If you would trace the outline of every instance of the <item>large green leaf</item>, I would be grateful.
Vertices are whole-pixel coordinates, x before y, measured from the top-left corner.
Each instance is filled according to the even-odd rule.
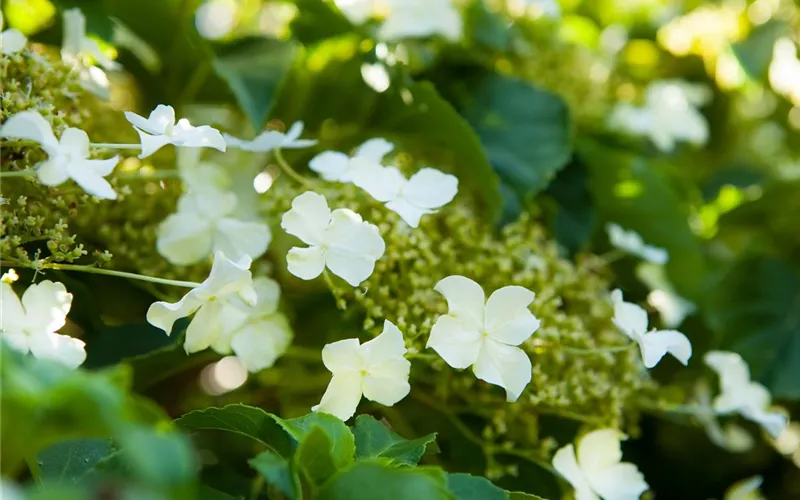
[[[766,385],[776,397],[800,399],[800,277],[795,270],[780,261],[767,258],[753,258],[743,260],[727,272],[710,294],[706,317],[711,327],[719,334],[719,347],[740,353],[750,366],[752,376]]]
[[[317,500],[452,500],[452,496],[447,490],[445,473],[437,468],[419,467],[415,468],[395,467],[385,461],[369,460],[362,460],[354,463],[352,467],[338,473],[327,482],[319,492]]]
[[[504,490],[496,486],[485,478],[462,473],[447,474],[447,485],[449,490],[457,500],[509,500],[509,494]]]
[[[110,439],[70,439],[55,443],[41,451],[37,458],[40,479],[60,482],[77,483],[84,475],[89,470],[101,459],[111,454],[113,450]]]
[[[751,78],[761,79],[766,76],[773,54],[773,48],[777,39],[791,31],[783,21],[772,20],[756,27],[745,39],[733,44],[732,49],[744,69]]]
[[[290,462],[284,458],[270,451],[265,451],[249,461],[249,464],[263,476],[267,483],[279,490],[288,500],[293,500],[299,496],[301,489],[299,479],[295,473]]]
[[[349,428],[339,419],[331,415],[323,413],[310,413],[302,417],[280,421],[284,429],[298,442],[302,444],[316,428],[322,430],[330,442],[330,454],[335,468],[341,468],[352,462],[355,452],[355,442],[354,437]],[[316,437],[317,442],[321,441]]]
[[[311,45],[326,39],[346,34],[354,28],[350,21],[330,3],[320,0],[293,0],[299,11],[290,24],[290,29],[294,38],[306,45]]]
[[[387,458],[399,464],[408,465],[416,465],[425,453],[427,445],[435,441],[436,435],[431,434],[412,440],[407,440],[393,431],[370,415],[359,415],[356,419],[353,433],[355,437],[356,458]]]
[[[317,487],[334,474],[343,464],[336,464],[333,453],[334,444],[330,437],[322,427],[314,426],[299,444],[292,461],[313,486]]]

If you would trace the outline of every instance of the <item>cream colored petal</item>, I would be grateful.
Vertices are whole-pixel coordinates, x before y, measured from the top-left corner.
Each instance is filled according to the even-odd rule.
[[[198,309],[187,328],[184,344],[184,348],[187,354],[189,354],[209,348],[224,332],[223,328],[222,313],[223,305],[221,300],[212,302],[208,302],[204,304]]]
[[[595,472],[604,470],[611,466],[619,464],[622,458],[622,454],[620,444],[620,432],[614,429],[599,429],[591,432],[582,437],[578,443],[577,452],[577,456],[578,462],[581,468],[587,476]]]
[[[5,54],[12,54],[21,51],[25,46],[27,42],[27,38],[17,29],[9,29],[0,33],[0,53]]]
[[[266,252],[272,237],[271,232],[268,225],[258,222],[251,222],[230,218],[223,218],[217,222],[216,229],[213,240],[213,252],[220,251],[230,258],[237,259],[243,255],[247,255],[254,259],[261,257]]]
[[[363,344],[360,348],[361,355],[367,368],[374,366],[378,366],[387,360],[395,358],[402,358],[406,352],[405,342],[402,333],[394,324],[385,319],[382,333],[373,339]]]
[[[107,176],[117,163],[118,159],[117,157],[107,160],[84,160],[80,162],[67,164],[67,170],[70,177],[87,193],[96,197],[104,199],[117,199],[117,194],[109,182],[103,178],[103,171]]]
[[[8,118],[0,128],[0,137],[21,139],[34,141],[40,144],[48,155],[57,155],[59,148],[59,144],[52,131],[50,123],[46,120],[36,111],[24,111],[15,114]]]
[[[30,334],[39,333],[54,333],[65,325],[67,315],[71,307],[73,296],[68,292],[62,283],[45,280],[29,286],[23,294],[21,302],[24,308],[26,317],[26,326]]]
[[[380,163],[384,157],[394,149],[394,145],[390,142],[382,138],[375,138],[367,140],[363,143],[355,150],[354,155],[355,156],[361,157],[372,160],[375,162]]]
[[[234,352],[248,371],[254,373],[273,366],[277,359],[285,353],[293,337],[292,331],[287,319],[282,314],[274,314],[268,317],[244,326],[231,337],[231,346]]]
[[[516,346],[528,339],[540,327],[540,322],[528,308],[535,298],[534,293],[525,288],[518,286],[507,286],[493,292],[487,301],[485,311],[485,330],[493,339],[509,345]]]
[[[4,282],[0,282],[0,330],[9,333],[21,333],[25,328],[27,320],[23,306],[10,284]]]
[[[356,372],[351,372],[344,374],[334,375],[325,392],[319,405],[313,407],[311,411],[331,414],[344,421],[353,416],[356,410],[362,396],[362,391],[361,386],[362,378],[360,374]]]
[[[648,329],[648,319],[647,312],[642,308],[636,304],[625,302],[622,298],[621,291],[617,290],[612,292],[612,301],[614,304],[614,316],[612,320],[616,327],[623,333],[630,338],[638,342],[640,338]]]
[[[435,213],[435,211],[421,208],[418,207],[409,203],[405,199],[402,198],[386,203],[386,208],[396,213],[412,228],[418,228],[422,216],[428,214]]]
[[[506,391],[506,398],[508,402],[515,402],[532,378],[532,364],[527,354],[517,347],[507,345],[496,341],[489,337],[485,337],[477,362],[473,366],[473,371],[476,377],[489,383],[503,387]]]
[[[670,353],[680,362],[686,366],[692,354],[692,348],[691,344],[686,336],[678,331],[670,330],[664,330],[648,333],[643,335],[640,343],[640,347],[645,367],[652,368],[658,363],[665,354]]]
[[[434,349],[450,366],[459,369],[467,368],[475,363],[478,359],[482,343],[482,336],[480,331],[470,325],[466,325],[454,317],[447,315],[443,315],[438,318],[432,329],[426,347]]]
[[[225,140],[220,132],[212,127],[204,125],[196,127],[189,125],[185,119],[181,119],[178,125],[183,127],[174,134],[174,145],[184,147],[208,147],[216,149],[223,152],[227,149]]]
[[[277,311],[281,294],[280,288],[277,282],[265,276],[259,276],[253,279],[253,283],[258,299],[256,306],[256,313],[260,315],[268,315]]]
[[[363,369],[361,361],[360,346],[358,339],[345,339],[325,345],[322,350],[322,358],[324,366],[334,374],[355,371],[359,371]]]
[[[588,480],[593,490],[604,499],[625,500],[638,500],[643,493],[649,489],[649,487],[643,476],[634,464],[628,463],[617,463],[605,469],[594,472],[587,475]]]
[[[750,374],[748,366],[738,353],[725,351],[710,351],[704,355],[704,362],[717,373],[720,379],[720,385],[723,391],[737,391],[746,386],[750,383]]]
[[[158,226],[156,246],[159,253],[171,263],[178,265],[188,265],[207,260],[212,254],[213,229],[210,220],[192,212],[179,212],[169,216]]]
[[[385,250],[385,244],[376,226],[362,221],[358,215],[347,209],[337,209],[331,215],[331,224],[325,234],[325,241],[327,245],[326,264],[330,270],[353,286],[357,286],[371,275],[374,269],[375,261],[382,256]]]
[[[324,180],[335,182],[344,182],[349,168],[350,159],[346,154],[335,151],[324,151],[310,160],[309,164],[309,168],[320,175]]]
[[[29,342],[31,353],[38,359],[47,360],[57,362],[71,368],[76,368],[82,364],[86,358],[85,345],[83,341],[69,336],[52,333],[39,333],[30,335]]]
[[[355,158],[353,161],[354,165],[351,171],[351,179],[354,184],[365,191],[376,200],[382,202],[388,202],[398,198],[407,181],[400,171],[395,166],[389,166],[385,167],[367,160],[357,161]]]
[[[151,155],[164,146],[171,143],[172,141],[170,137],[163,135],[151,135],[137,128],[136,131],[140,137],[141,151],[137,158],[143,159]]]
[[[321,248],[316,246],[306,248],[294,247],[290,249],[287,255],[287,268],[290,273],[299,278],[305,280],[310,280],[316,278],[323,272],[326,263],[325,256]]]
[[[308,191],[292,199],[292,209],[283,214],[281,226],[286,232],[297,237],[306,244],[313,245],[319,245],[324,242],[326,230],[331,221],[331,213],[325,197],[312,191]]]
[[[450,315],[455,317],[476,330],[484,331],[484,323],[485,296],[481,287],[474,281],[463,276],[454,275],[444,278],[435,285],[434,290],[443,295],[447,301]]]
[[[572,444],[568,444],[557,451],[554,455],[552,461],[553,468],[563,477],[565,478],[576,491],[576,493],[589,491],[591,493],[589,486],[577,461],[574,447]],[[586,496],[584,492],[584,498],[593,498],[590,496]],[[594,499],[598,498],[594,495]]]
[[[176,115],[173,107],[168,105],[158,105],[149,115],[147,121],[148,127],[138,127],[153,134],[163,134],[172,126],[176,124]]]
[[[55,156],[39,163],[36,167],[36,174],[39,181],[44,185],[54,187],[62,184],[70,178],[67,167],[68,167],[66,157],[60,156]]]
[[[430,168],[423,168],[413,175],[403,189],[402,198],[413,205],[425,209],[437,209],[451,202],[457,193],[458,189],[458,180],[455,176]]]
[[[383,362],[383,364],[370,370],[363,380],[363,393],[366,398],[386,406],[392,406],[407,396],[410,391],[409,377],[410,369],[410,362],[403,358],[395,358]]]
[[[257,296],[253,285],[252,276],[249,268],[253,260],[246,256],[236,260],[229,259],[222,253],[216,251],[209,277],[203,282],[202,286],[194,290],[195,294],[202,300],[214,300],[220,297],[239,297],[252,307],[257,301]]]
[[[5,331],[0,332],[0,339],[5,340],[6,345],[19,352],[26,354],[30,351],[29,342],[29,335],[20,331],[3,330]]]
[[[198,299],[194,293],[190,292],[175,303],[162,302],[156,302],[151,305],[148,310],[146,316],[147,321],[152,325],[163,330],[168,335],[170,335],[174,324],[177,320],[189,316],[202,306],[204,302]]]

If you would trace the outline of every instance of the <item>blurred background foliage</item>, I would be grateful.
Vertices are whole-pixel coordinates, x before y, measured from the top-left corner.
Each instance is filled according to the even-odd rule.
[[[734,349],[748,361],[754,375],[795,418],[800,414],[800,63],[796,56],[800,31],[800,6],[790,0],[632,0],[561,0],[559,16],[551,17],[519,0],[465,0],[457,2],[465,14],[464,40],[454,45],[440,40],[410,41],[391,46],[375,41],[369,25],[356,26],[325,0],[4,0],[5,24],[20,29],[35,42],[57,46],[61,40],[60,10],[78,6],[87,16],[88,32],[126,68],[110,75],[114,108],[146,110],[165,102],[207,123],[248,135],[266,126],[302,120],[324,149],[349,149],[371,136],[383,136],[411,151],[421,140],[439,147],[425,154],[451,161],[462,184],[498,229],[527,211],[544,216],[566,255],[613,253],[604,228],[611,221],[640,233],[646,242],[669,250],[665,273],[627,257],[611,262],[616,284],[628,297],[667,315],[686,300],[694,305],[681,326],[696,348],[689,370],[658,369],[655,378],[687,390],[702,371],[701,354],[708,349]],[[126,362],[86,381],[80,373],[33,373],[30,380],[4,380],[3,460],[25,476],[14,446],[66,437],[64,423],[92,418],[87,432],[159,447],[159,463],[141,464],[142,457],[126,456],[119,465],[121,498],[151,498],[137,489],[147,484],[176,498],[196,468],[181,435],[171,431],[168,419],[195,408],[238,401],[281,410],[282,417],[305,414],[328,379],[298,363],[245,380],[241,373],[214,378],[224,362],[205,352],[185,357],[179,342],[137,322],[151,299],[140,290],[106,278],[64,277],[76,297],[71,318],[93,334],[86,368],[100,368]],[[642,421],[641,438],[625,444],[625,452],[641,467],[657,498],[719,498],[731,482],[755,473],[765,475],[764,495],[777,499],[800,498],[800,428],[778,443],[759,443],[747,453],[731,454],[710,444],[699,429],[653,414]],[[641,98],[649,82],[672,78],[705,84],[714,94],[702,111],[711,131],[705,147],[682,145],[666,153],[644,140],[611,132],[607,121],[617,101]],[[412,401],[401,407],[413,436],[439,430],[444,453],[426,458],[451,470],[482,473],[481,454],[446,423]],[[201,498],[236,498],[220,491],[243,491],[252,487],[234,456],[253,445],[233,436],[205,442],[218,457],[203,469],[204,481],[217,487],[203,491]],[[359,328],[341,321],[332,299],[321,295],[293,299],[297,338],[333,325],[343,330]],[[507,477],[505,487],[558,497],[552,476],[530,464],[519,463],[517,477]],[[78,477],[62,450],[49,448],[31,468],[42,476]],[[26,361],[3,355],[3,378],[13,377],[15,364]],[[137,392],[155,400],[165,411],[139,407]],[[75,444],[98,448],[97,457],[108,457],[103,439]],[[290,157],[297,166],[310,158],[301,152]],[[64,485],[63,497],[41,498],[83,498]],[[163,433],[144,429],[153,422],[163,422]],[[38,404],[54,409],[40,422]],[[58,399],[47,393],[58,383]]]

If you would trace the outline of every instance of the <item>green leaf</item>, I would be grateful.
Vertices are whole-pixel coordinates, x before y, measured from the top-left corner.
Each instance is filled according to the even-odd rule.
[[[767,258],[751,258],[740,262],[730,269],[709,295],[706,317],[710,325],[718,334],[721,348],[740,353],[749,364],[752,376],[769,388],[775,397],[800,400],[800,295],[800,277],[796,271],[782,262]]]
[[[333,454],[334,444],[327,432],[320,427],[314,426],[305,436],[299,444],[296,452],[293,458],[293,462],[305,475],[312,485],[319,486],[332,475],[342,466],[347,464],[339,464],[335,463]],[[352,462],[352,455],[349,460]]]
[[[523,492],[509,492],[509,500],[545,500],[545,499],[537,495],[532,494]]]
[[[588,173],[582,164],[573,163],[558,173],[546,192],[557,204],[553,229],[557,241],[572,253],[579,251],[588,243],[595,227],[596,213],[588,186]]]
[[[263,476],[267,483],[275,487],[285,496],[290,500],[298,498],[301,488],[299,479],[292,469],[290,463],[284,458],[270,451],[265,451],[249,461],[249,464]]]
[[[331,455],[334,466],[338,469],[351,463],[355,454],[355,442],[352,432],[341,420],[331,415],[323,413],[310,413],[302,417],[280,421],[283,427],[300,445],[317,429],[323,430],[331,444]]]
[[[371,460],[362,460],[356,462],[349,468],[336,474],[323,487],[316,498],[320,500],[453,500],[447,489],[445,473],[441,469],[426,467],[409,468],[405,467],[394,467],[385,461]]]
[[[478,135],[489,160],[504,181],[510,185],[521,198],[534,195],[545,189],[556,173],[565,166],[572,153],[570,121],[567,106],[561,98],[554,94],[539,89],[521,80],[492,74],[470,90],[471,94],[461,109],[462,114],[473,127]]]
[[[44,480],[71,483],[77,483],[98,461],[112,453],[111,441],[107,439],[71,439],[58,442],[42,450],[38,455],[37,460],[39,471],[39,479]]]
[[[462,473],[447,474],[447,485],[449,490],[457,500],[509,500],[509,493],[493,484],[489,480],[485,478]]]
[[[290,27],[293,37],[305,45],[310,45],[327,39],[346,34],[354,29],[349,20],[332,5],[320,0],[294,0],[299,13],[291,20]]]
[[[160,432],[143,426],[129,425],[120,430],[117,440],[121,445],[120,453],[123,460],[135,471],[138,478],[142,478],[151,484],[167,487],[177,487],[191,483],[196,476],[197,466],[194,452],[187,437],[175,432]]]
[[[783,21],[771,20],[758,26],[743,40],[732,45],[733,53],[738,59],[746,73],[753,79],[761,80],[766,76],[773,54],[773,48],[777,39],[791,31]]]
[[[86,346],[87,360],[82,366],[86,368],[96,368],[114,365],[127,358],[142,356],[168,346],[176,346],[180,335],[168,336],[161,330],[146,323],[106,327],[99,331]]]
[[[355,438],[356,458],[387,458],[399,464],[408,465],[416,465],[425,453],[427,445],[435,441],[436,434],[431,434],[412,440],[407,440],[396,433],[370,415],[359,415],[356,419],[353,431]]]
[[[252,439],[264,445],[284,457],[290,457],[295,447],[291,437],[287,433],[282,420],[258,408],[240,404],[233,404],[221,408],[217,407],[210,407],[189,412],[174,421],[177,426],[187,431],[215,430],[236,433]]]
[[[260,131],[280,83],[290,68],[298,50],[294,43],[261,38],[240,40],[232,46],[225,47],[224,51],[215,57],[212,64],[215,71],[229,86],[238,103],[256,132]]]

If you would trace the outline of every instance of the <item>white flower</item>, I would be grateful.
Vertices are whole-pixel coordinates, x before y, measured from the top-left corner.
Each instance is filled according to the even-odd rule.
[[[103,178],[111,173],[118,162],[118,157],[102,160],[89,160],[89,138],[83,130],[75,128],[68,128],[62,133],[60,141],[56,139],[48,122],[36,111],[24,111],[11,116],[0,128],[0,137],[4,137],[36,141],[48,155],[48,159],[36,165],[36,175],[41,183],[48,186],[57,186],[71,179],[88,193],[99,198],[116,199],[116,194],[109,183]]]
[[[250,313],[239,305],[243,303],[252,306],[256,306],[258,298],[249,269],[251,261],[247,256],[236,262],[230,260],[220,252],[216,252],[209,277],[199,286],[189,292],[176,303],[158,302],[151,305],[146,316],[148,322],[170,334],[176,320],[195,314],[187,329],[184,347],[188,353],[199,351],[212,345],[221,337],[225,337],[246,323]]]
[[[77,69],[81,86],[85,89],[101,98],[106,99],[110,98],[110,84],[104,71],[93,65],[94,61],[106,70],[120,69],[120,65],[105,55],[96,41],[86,37],[86,20],[80,9],[74,8],[65,11],[63,17],[63,38],[61,54],[64,61],[72,65]]]
[[[314,279],[321,274],[326,266],[334,274],[340,277],[353,286],[357,286],[372,274],[376,260],[382,256],[385,250],[385,244],[376,226],[362,220],[359,215],[348,209],[337,209],[331,212],[324,196],[309,191],[297,196],[292,203],[292,208],[283,215],[281,226],[286,232],[295,236],[308,245],[308,248],[293,247],[288,253],[287,258],[288,270],[297,277],[306,280]]]
[[[450,0],[387,0],[389,12],[378,34],[380,39],[388,41],[396,41],[408,38],[419,38],[439,35],[451,41],[457,41],[462,37],[463,23],[459,12]]]
[[[648,303],[656,309],[659,313],[665,326],[669,328],[676,328],[683,322],[686,317],[696,311],[696,305],[670,290],[657,289],[650,292],[647,297]]]
[[[452,201],[458,191],[458,181],[456,177],[431,168],[423,168],[413,175],[410,179],[406,179],[396,167],[391,166],[385,167],[375,165],[358,168],[354,171],[352,179],[354,184],[363,189],[378,201],[385,203],[387,208],[397,213],[407,223],[412,227],[417,228],[421,217],[426,214],[436,213],[437,209]]]
[[[352,157],[338,151],[325,151],[315,156],[309,163],[309,168],[317,173],[327,181],[352,182],[354,172],[358,169],[370,166],[380,165],[383,157],[393,150],[393,144],[381,138],[373,138],[365,142],[356,149]]]
[[[545,17],[555,19],[561,18],[561,8],[557,0],[510,0],[509,4],[509,9],[515,11],[520,11],[528,14],[535,18]]]
[[[238,7],[235,1],[229,0],[209,0],[198,7],[195,14],[195,25],[198,32],[203,38],[211,40],[216,40],[224,37],[232,31],[236,24],[236,20]]]
[[[753,438],[747,430],[733,422],[726,423],[724,428],[720,424],[712,403],[711,389],[705,380],[701,380],[696,383],[694,401],[698,408],[696,416],[701,425],[705,428],[706,433],[711,442],[730,452],[741,453],[751,450],[755,444]]]
[[[760,491],[759,489],[764,479],[760,476],[756,476],[738,481],[731,486],[725,493],[723,500],[764,500],[766,499]]]
[[[381,0],[333,0],[336,6],[352,23],[357,25],[362,24],[374,16],[381,6]]]
[[[186,118],[180,119],[176,124],[174,109],[170,106],[158,105],[150,114],[147,119],[133,112],[125,112],[125,117],[134,127],[141,139],[142,152],[138,158],[145,158],[167,144],[185,147],[210,147],[224,152],[226,148],[226,143],[219,131],[209,126],[193,127]]]
[[[526,353],[517,346],[527,340],[540,326],[540,321],[527,309],[534,299],[534,293],[520,286],[508,286],[498,289],[486,300],[483,290],[475,281],[462,276],[450,276],[438,282],[433,289],[445,296],[449,309],[448,314],[439,317],[433,327],[426,347],[432,348],[452,367],[462,369],[471,366],[476,377],[487,382],[505,388],[508,402],[516,401],[532,377],[532,364]]]
[[[800,88],[797,84],[800,79],[800,61],[797,56],[797,47],[795,43],[791,38],[786,37],[782,37],[775,42],[773,49],[773,56],[769,67],[768,76],[770,84],[775,91],[785,96],[796,106],[800,106]]]
[[[328,344],[322,350],[323,365],[332,373],[332,378],[323,396],[319,405],[313,407],[311,411],[329,413],[344,421],[348,419],[354,414],[362,396],[386,406],[392,406],[404,398],[410,391],[409,381],[410,363],[404,356],[406,350],[403,336],[397,327],[386,319],[382,333],[373,339],[361,345],[358,339],[347,339]]]
[[[303,139],[299,139],[303,129],[303,122],[295,122],[288,130],[285,134],[275,130],[264,131],[254,138],[253,140],[247,141],[225,134],[223,136],[228,146],[242,149],[246,151],[263,153],[278,149],[300,149],[310,147],[317,144],[317,140]]]
[[[648,137],[657,148],[665,152],[671,152],[679,140],[698,145],[704,144],[708,141],[709,130],[707,121],[697,108],[710,100],[711,96],[709,89],[702,85],[689,83],[678,80],[664,80],[651,83],[646,90],[644,106],[639,107],[626,103],[618,103],[611,115],[610,126],[635,135]]]
[[[18,29],[11,28],[2,32],[4,25],[4,21],[2,13],[0,11],[0,31],[2,31],[0,34],[0,54],[12,54],[21,51],[25,46],[27,42],[26,38]]]
[[[691,343],[685,335],[675,330],[648,331],[648,319],[647,312],[636,304],[624,302],[621,290],[617,289],[611,292],[611,297],[614,307],[614,313],[613,322],[621,332],[639,344],[644,366],[651,369],[658,364],[665,354],[669,353],[685,366],[692,355]]]
[[[179,265],[187,265],[198,262],[220,251],[232,260],[237,260],[246,255],[255,260],[265,253],[272,238],[269,226],[259,221],[244,220],[235,213],[238,202],[237,195],[225,189],[226,178],[224,171],[212,165],[202,164],[183,174],[189,191],[179,198],[177,212],[167,217],[158,227],[157,249],[159,253],[172,263]]]
[[[749,368],[738,353],[724,351],[710,351],[704,356],[705,363],[719,375],[721,393],[714,399],[713,404],[715,410],[722,415],[737,412],[746,418],[759,424],[774,438],[780,435],[787,423],[786,417],[780,413],[768,410],[771,403],[771,397],[769,391],[762,385],[750,380]]]
[[[46,280],[29,286],[23,294],[21,301],[8,283],[0,282],[0,305],[2,313],[0,317],[2,337],[10,347],[23,353],[32,353],[36,358],[54,361],[75,369],[86,360],[85,343],[79,339],[55,333],[66,324],[66,318],[72,304],[72,295],[67,292],[63,284]]]
[[[667,251],[661,248],[645,244],[641,236],[633,230],[626,230],[614,223],[610,223],[606,225],[606,229],[611,245],[618,249],[652,263],[662,265],[667,263],[669,255]]]
[[[577,454],[574,446],[570,444],[558,450],[552,459],[553,467],[574,487],[576,500],[632,500],[637,499],[649,488],[643,476],[634,464],[623,462],[618,431],[611,429],[602,429],[591,432],[580,439],[577,445]]]

